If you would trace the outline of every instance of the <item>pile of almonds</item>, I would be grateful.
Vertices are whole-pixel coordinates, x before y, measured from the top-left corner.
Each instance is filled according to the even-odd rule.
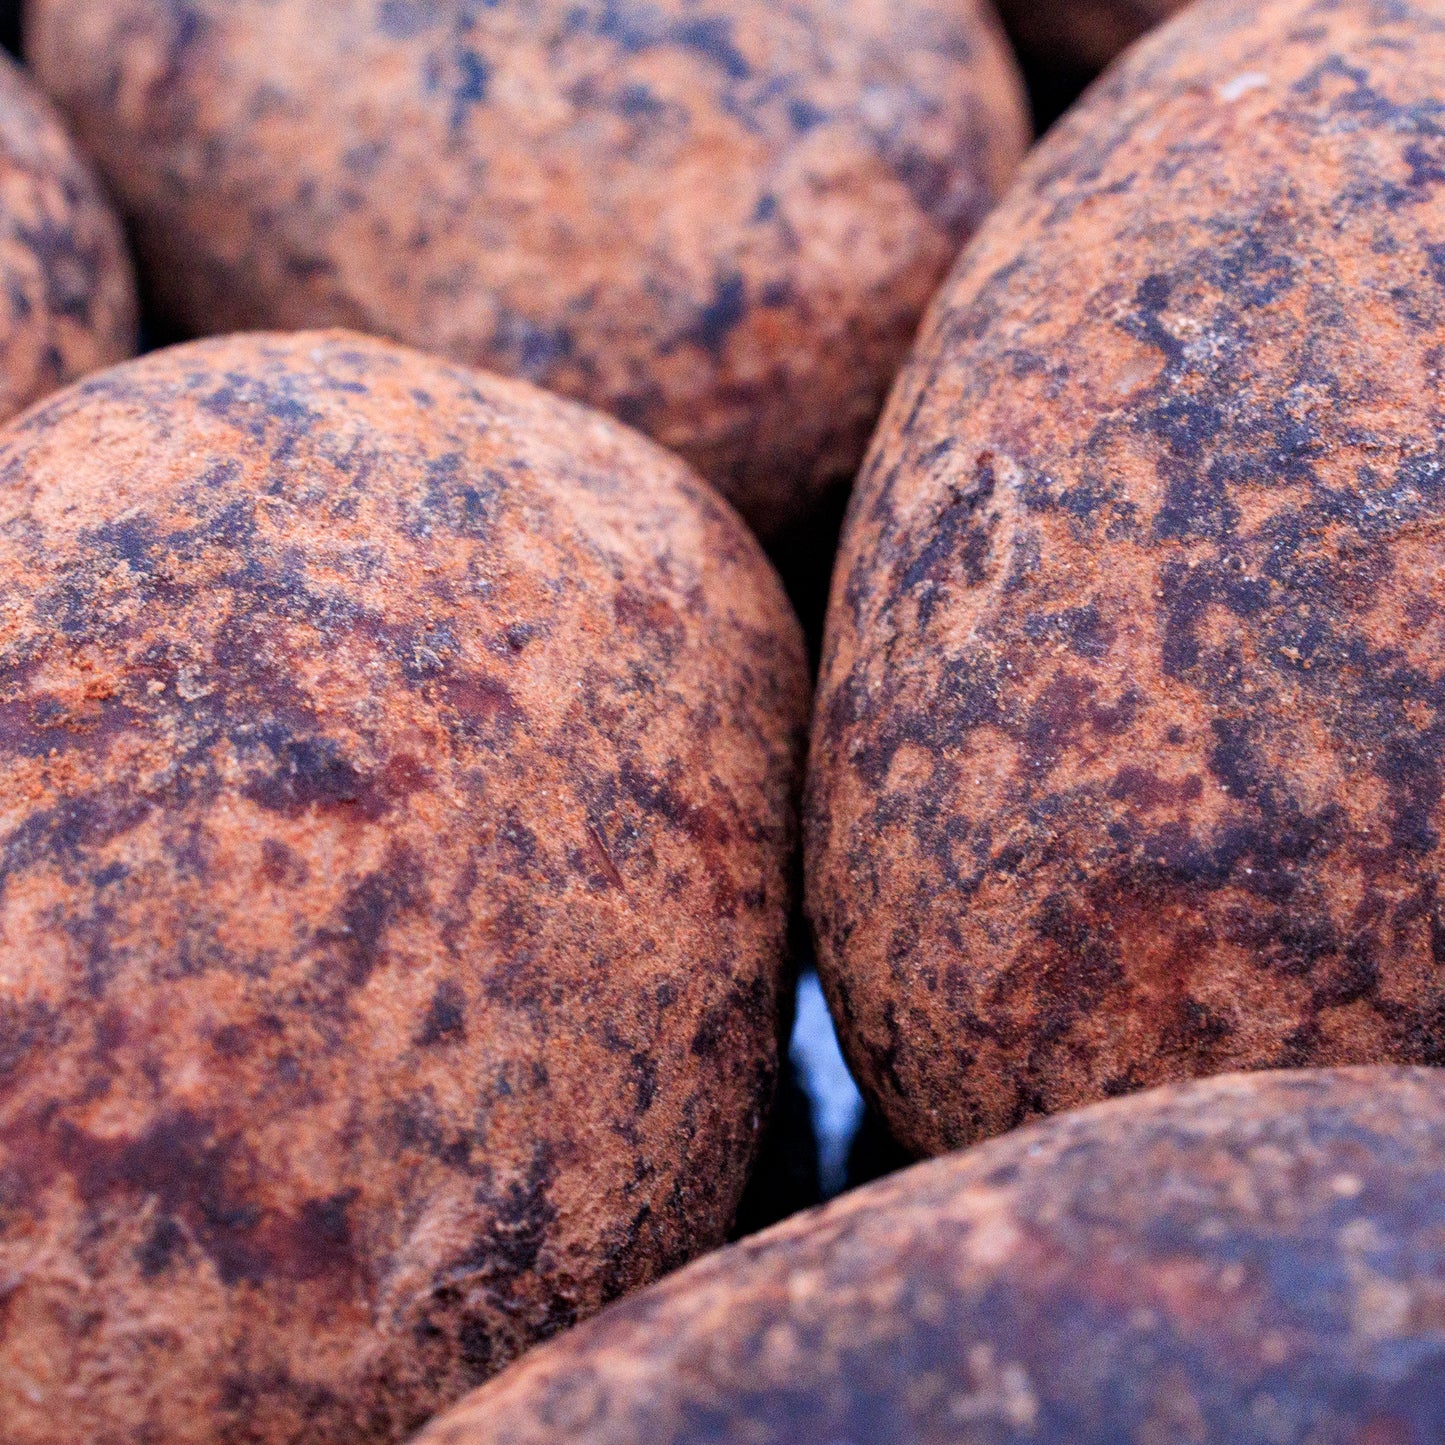
[[[1197,1441],[1297,1445],[1445,1440],[1445,228],[1445,7],[1422,0],[914,0],[24,0],[19,61],[0,58],[0,1437],[9,1445],[621,1445]],[[919,1162],[792,1217],[783,1177],[818,1179],[787,1051],[799,968],[814,966],[873,1131]]]

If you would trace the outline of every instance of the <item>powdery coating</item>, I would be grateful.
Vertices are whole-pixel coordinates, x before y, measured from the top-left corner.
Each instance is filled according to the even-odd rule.
[[[1022,51],[1047,64],[1087,70],[1100,70],[1136,39],[1182,8],[1186,0],[998,0],[999,10]]]
[[[1445,328],[1445,110],[1434,78],[1445,63],[1445,18],[1437,8],[1366,0],[1242,0],[1198,6],[1140,45],[1045,145],[948,284],[893,398],[856,496],[836,575],[815,729],[809,829],[809,904],[824,976],[851,1060],[903,1140],[935,1153],[1044,1113],[1163,1081],[1245,1067],[1445,1060],[1440,754],[1445,741],[1445,599],[1440,384]]]
[[[1445,1429],[1445,1081],[1427,1070],[1357,1070],[1214,1080],[1086,1110],[895,1176],[702,1261],[535,1353],[424,1431],[416,1445],[749,1441],[749,1445],[829,1445],[840,1440],[952,1445],[1215,1441],[1244,1445],[1433,1442]]]
[[[359,337],[317,334],[201,342],[107,372],[29,413],[0,443],[0,1419],[14,1444],[394,1441],[523,1349],[725,1237],[773,1079],[806,676],[796,624],[762,555],[739,521],[677,461],[607,420],[549,396]]]
[[[0,422],[62,385],[132,354],[136,342],[137,308],[133,275],[120,226],[87,165],[81,160],[56,114],[13,60],[0,53]]]
[[[161,304],[192,331],[338,323],[388,335],[547,385],[605,408],[684,454],[764,531],[797,517],[831,478],[852,473],[924,306],[962,243],[1009,180],[1027,138],[1019,80],[987,0],[487,0],[31,0],[28,51],[125,200]]]

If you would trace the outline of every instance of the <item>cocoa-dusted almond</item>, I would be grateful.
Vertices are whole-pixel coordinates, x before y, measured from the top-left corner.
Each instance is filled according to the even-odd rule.
[[[1193,1084],[1057,1117],[959,1155],[918,1166],[695,1264],[535,1352],[423,1431],[415,1445],[692,1445],[701,1441],[745,1441],[752,1445],[829,1445],[841,1441],[939,1445],[1077,1445],[1081,1442],[1354,1442],[1439,1440],[1445,1426],[1445,1077],[1431,1070],[1367,1070],[1230,1077]]]
[[[336,332],[197,342],[102,373],[34,409],[0,437],[0,1426],[7,1445],[393,1442],[525,1348],[726,1237],[775,1071],[806,674],[796,622],[759,548],[737,517],[677,460],[606,418],[532,389],[361,337]]]
[[[134,354],[137,330],[135,282],[121,226],[88,163],[83,160],[51,105],[14,61],[0,53],[0,421],[4,421],[63,384]]]
[[[898,1134],[917,1152],[940,1152],[1047,1112],[1170,1080],[1240,1068],[1445,1061],[1442,749],[1445,745],[1445,451],[1440,443],[1445,322],[1445,154],[1437,73],[1445,61],[1445,15],[1435,6],[1351,0],[1207,0],[1139,44],[1043,144],[947,284],[893,397],[854,500],[834,588],[813,742],[808,886],[822,969],[851,1060]]]
[[[1022,90],[990,0],[746,0],[708,9],[692,0],[195,0],[30,0],[27,51],[126,203],[158,304],[190,332],[334,323],[382,333],[569,393],[618,415],[684,455],[766,532],[800,517],[832,479],[851,475],[924,306],[965,239],[1008,181],[1027,139]]]

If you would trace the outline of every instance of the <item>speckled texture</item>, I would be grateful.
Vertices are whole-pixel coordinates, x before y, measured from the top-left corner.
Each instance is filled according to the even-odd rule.
[[[739,520],[673,457],[576,405],[360,337],[314,334],[198,343],[101,374],[34,410],[0,439],[0,1416],[7,1445],[248,1445],[395,1440],[532,1343],[724,1238],[773,1079],[806,680],[800,637],[773,574]]]
[[[1072,1114],[886,1180],[699,1263],[535,1353],[422,1433],[417,1445],[662,1445],[724,1440],[749,1445],[834,1445],[841,1441],[920,1445],[1101,1445],[1218,1442],[1234,1445],[1427,1445],[1445,1434],[1445,1080],[1431,1071],[1367,1070],[1216,1079]]]
[[[1244,1067],[1445,1060],[1445,899],[1440,898],[1445,625],[1440,377],[1445,358],[1445,114],[1436,78],[1445,64],[1445,11],[1359,0],[1204,3],[1143,42],[1043,147],[947,285],[894,395],[854,500],[835,580],[815,730],[808,845],[810,907],[823,975],[852,1061],[900,1137],[918,1152],[939,1152],[1047,1112],[1162,1081]]]
[[[1122,50],[1183,7],[1187,0],[997,0],[998,8],[1022,52],[1046,65],[1085,71],[1102,69]]]
[[[1022,91],[988,0],[361,0],[29,0],[27,50],[135,216],[139,245],[160,303],[191,331],[341,323],[537,381],[607,409],[685,455],[766,533],[801,515],[831,478],[851,474],[928,297],[1016,165],[1026,136]]]
[[[134,279],[120,225],[89,166],[82,161],[53,108],[14,61],[0,53],[0,422],[66,383],[134,353],[138,312]]]

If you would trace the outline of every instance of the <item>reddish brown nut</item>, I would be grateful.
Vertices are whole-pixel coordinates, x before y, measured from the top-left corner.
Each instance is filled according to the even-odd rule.
[[[120,225],[87,165],[80,159],[58,116],[17,65],[0,53],[0,422],[63,384],[133,354],[136,339],[137,309],[134,280]]]
[[[901,1137],[918,1152],[939,1152],[1046,1112],[1172,1079],[1245,1067],[1445,1060],[1445,897],[1441,897],[1441,751],[1445,744],[1445,464],[1438,403],[1445,356],[1445,153],[1435,77],[1445,62],[1445,17],[1367,0],[1238,0],[1200,5],[1142,43],[1043,147],[952,278],[892,399],[854,503],[837,574],[815,726],[808,890],[823,972],[853,1062]]]
[[[958,1156],[916,1167],[691,1266],[533,1354],[428,1427],[416,1445],[643,1445],[722,1440],[764,1445],[829,1445],[841,1441],[905,1441],[915,1445],[1076,1445],[1080,1442],[1426,1442],[1445,1434],[1445,1078],[1431,1071],[1385,1069],[1237,1077],[1191,1084],[1057,1118]]]
[[[0,439],[0,1419],[7,1444],[395,1441],[524,1348],[724,1238],[772,1083],[806,677],[796,625],[763,555],[736,517],[676,460],[612,422],[559,399],[372,340],[335,333],[201,342],[101,374],[34,410]]]
[[[35,66],[76,123],[131,213],[158,302],[192,332],[343,323],[533,380],[610,410],[686,456],[765,532],[800,516],[830,480],[852,472],[929,295],[1013,171],[1027,135],[1020,86],[989,0],[743,0],[710,9],[685,0],[189,0],[30,0],[28,46]]]
[[[1187,0],[997,0],[998,7],[1010,32],[1025,55],[1051,68],[1086,72],[1100,70],[1131,43],[1182,8]]]

